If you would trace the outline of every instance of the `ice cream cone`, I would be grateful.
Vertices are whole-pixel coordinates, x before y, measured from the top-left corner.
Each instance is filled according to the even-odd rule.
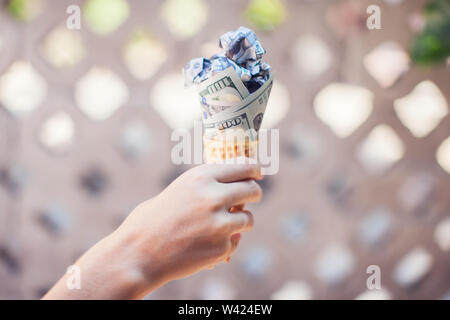
[[[211,116],[203,119],[204,129],[203,143],[204,151],[204,158],[207,163],[215,163],[234,158],[241,157],[245,157],[257,160],[258,151],[258,135],[270,94],[271,89],[273,82],[273,76],[271,76],[264,85],[241,101],[226,109]],[[219,73],[216,77],[220,77]]]
[[[208,139],[204,139],[204,154],[206,163],[216,163],[235,158],[242,157],[257,159],[257,154],[258,140],[252,141],[242,141],[234,142],[220,141]]]

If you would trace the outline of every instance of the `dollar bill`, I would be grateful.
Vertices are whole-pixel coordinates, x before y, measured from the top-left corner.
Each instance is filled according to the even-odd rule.
[[[198,88],[202,110],[204,113],[204,118],[208,118],[217,113],[221,112],[243,100],[249,96],[249,92],[243,83],[239,78],[233,67],[229,67],[229,68],[211,77],[200,84]]]
[[[219,42],[220,47],[224,49],[228,58],[240,65],[244,65],[247,69],[251,70],[250,66],[254,66],[266,52],[266,51],[258,40],[255,33],[250,29],[241,26],[236,30],[228,32],[221,36]]]
[[[196,83],[198,91],[203,114],[204,136],[206,140],[222,141],[234,136],[238,138],[249,138],[253,141],[257,140],[257,134],[261,125],[273,82],[273,77],[270,71],[270,66],[261,60],[266,51],[257,39],[253,31],[244,27],[224,34],[220,39],[219,44],[224,51],[209,58],[199,58],[191,60],[184,68],[185,84],[189,86]],[[242,136],[242,132],[246,133],[246,137]]]
[[[239,78],[233,67],[230,67],[225,70],[215,75],[201,83],[198,87],[198,90],[200,97],[210,100],[229,102],[238,102],[246,98],[249,94],[249,92],[243,83]]]
[[[205,80],[209,77],[209,71],[211,67],[211,63],[210,59],[202,58],[195,58],[188,62],[183,69],[183,72],[185,80],[185,87],[188,87],[194,84],[198,84]]]
[[[260,129],[264,114],[268,101],[273,83],[273,76],[269,76],[271,77],[256,91],[245,98],[241,101],[225,108],[223,110],[203,119],[204,131],[205,137],[208,139],[215,139],[223,135],[223,131],[237,129],[247,131],[251,140],[257,140],[257,133]],[[205,103],[208,103],[207,98]]]
[[[219,46],[224,50],[216,54],[209,58],[195,58],[185,65],[183,70],[185,78],[185,86],[198,85],[212,77],[232,67],[250,94],[254,92],[265,83],[270,76],[270,66],[266,63],[262,61],[262,57],[266,52],[252,30],[244,27],[241,27],[236,30],[228,32],[221,36],[219,42]]]

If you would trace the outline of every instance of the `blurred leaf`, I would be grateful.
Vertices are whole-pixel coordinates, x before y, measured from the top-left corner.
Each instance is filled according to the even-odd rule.
[[[416,64],[427,65],[443,62],[450,56],[450,0],[432,0],[424,7],[424,14],[426,21],[426,25],[423,33],[415,38],[411,51],[411,55],[413,60]]]
[[[40,12],[42,7],[42,0],[10,0],[7,4],[7,10],[12,16],[18,20],[26,22],[31,20],[37,16]]]
[[[271,31],[276,27],[284,22],[286,18],[286,10],[285,6],[282,1],[278,0],[252,0],[249,4],[245,12],[245,16],[253,26],[260,30]]]
[[[116,30],[128,18],[130,9],[127,1],[123,0],[88,0],[84,6],[84,17],[90,28],[96,33],[100,35],[106,35]]]

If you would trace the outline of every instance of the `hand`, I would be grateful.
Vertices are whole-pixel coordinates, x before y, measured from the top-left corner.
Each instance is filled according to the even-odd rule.
[[[157,278],[164,282],[174,279],[185,277],[206,268],[210,268],[223,261],[227,260],[235,251],[240,239],[240,233],[250,230],[253,226],[253,215],[248,211],[243,209],[244,203],[261,201],[262,193],[261,189],[255,181],[262,178],[258,167],[254,165],[222,164],[200,166],[186,172],[177,179],[165,190],[155,198],[143,203],[136,208],[117,231],[117,233],[137,240],[138,255],[144,258],[141,264],[142,269],[147,278]]]
[[[227,261],[236,249],[240,239],[240,233],[250,230],[253,226],[253,215],[248,211],[243,209],[245,203],[261,201],[262,191],[255,181],[263,178],[257,165],[241,164],[209,164],[194,168],[184,173],[156,197],[142,203],[136,207],[119,228],[92,248],[76,263],[82,270],[84,288],[79,292],[65,289],[65,275],[44,298],[99,298],[103,299],[114,298],[139,298],[171,280],[185,277],[204,269],[211,268],[220,262]]]

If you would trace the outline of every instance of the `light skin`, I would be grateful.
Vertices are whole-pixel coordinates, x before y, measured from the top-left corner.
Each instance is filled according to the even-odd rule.
[[[157,196],[138,205],[125,220],[120,227],[89,250],[75,263],[81,270],[81,289],[68,289],[67,284],[69,274],[64,275],[42,299],[139,299],[171,280],[183,278],[205,269],[210,269],[219,263],[229,260],[239,244],[242,232],[249,231],[253,226],[253,214],[244,208],[244,203],[261,201],[262,191],[256,181],[262,179],[259,166],[251,164],[211,164],[199,166],[185,172]]]

